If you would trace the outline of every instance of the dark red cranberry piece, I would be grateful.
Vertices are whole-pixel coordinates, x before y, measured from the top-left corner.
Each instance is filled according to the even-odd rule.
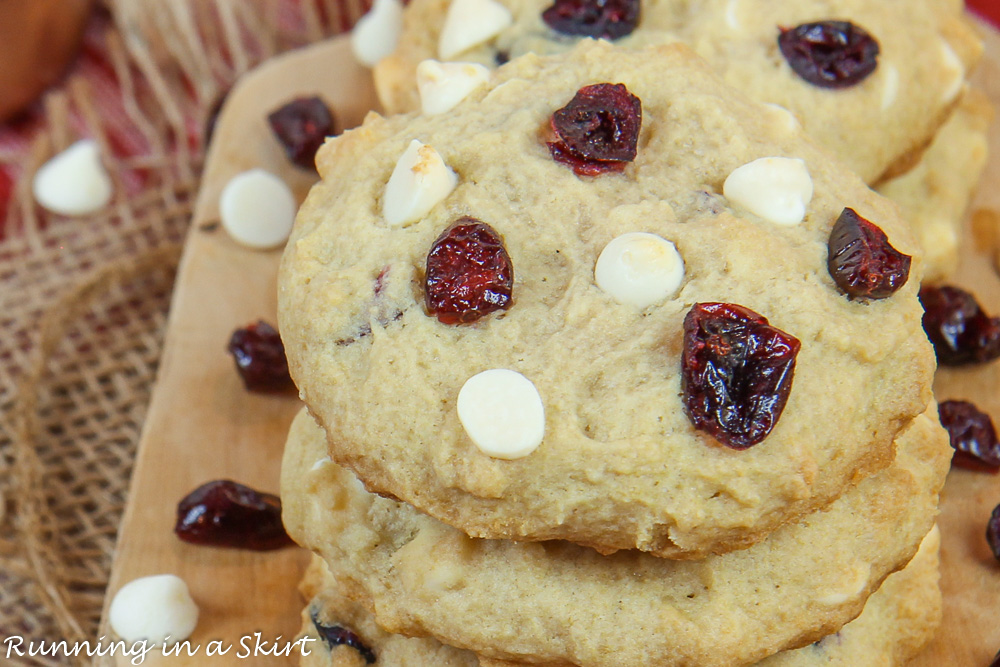
[[[1000,471],[1000,448],[993,422],[989,416],[977,409],[971,402],[953,400],[941,402],[938,407],[940,422],[949,434],[951,444],[955,451],[952,463],[964,468],[994,472]]]
[[[991,662],[990,667],[1000,667],[1000,652],[998,652],[994,658],[992,664]],[[993,552],[996,553],[996,551]]]
[[[183,498],[177,506],[177,520],[174,531],[181,540],[194,544],[263,551],[276,549],[293,544],[281,521],[281,502],[278,496],[259,492],[247,486],[228,480],[216,480],[202,485]]]
[[[682,356],[682,388],[686,412],[695,428],[705,431],[730,448],[742,450],[759,443],[770,433],[783,411],[791,388],[797,354],[801,346],[798,339],[768,324],[767,319],[743,306],[724,303],[698,303],[693,306],[684,320],[684,348]]]
[[[335,123],[334,118],[326,104],[317,96],[305,98],[298,98],[286,104],[270,114],[268,120],[271,128],[284,147],[290,162],[307,169],[315,169],[315,153],[324,142],[326,137],[335,134]]]
[[[1000,318],[987,316],[973,295],[960,288],[952,286],[923,286],[918,295],[925,311],[922,320],[924,329],[934,347],[939,365],[959,365],[985,363],[1000,357]]]
[[[992,512],[990,519],[987,526],[986,537],[995,558],[1000,562],[1000,504]]]
[[[642,119],[641,101],[629,92],[623,84],[600,83],[582,87],[567,105],[553,113],[550,126],[558,139],[547,144],[555,161],[568,165],[579,175],[595,175],[609,171],[622,171],[626,163],[635,160]]]
[[[252,392],[273,393],[287,391],[294,388],[289,372],[283,345],[279,334],[272,326],[262,320],[243,328],[235,330],[231,336],[227,349],[233,355],[237,369],[247,389]]]
[[[368,665],[376,662],[376,657],[374,653],[361,639],[356,633],[342,626],[336,625],[329,626],[321,623],[314,611],[311,615],[311,619],[317,632],[330,649],[340,645],[345,645],[357,650]]]
[[[852,298],[881,299],[891,296],[907,282],[912,257],[901,253],[891,246],[886,235],[879,227],[857,214],[853,209],[845,208],[832,228],[828,243],[828,267],[830,274],[839,288]]]
[[[513,267],[500,235],[489,225],[471,217],[463,217],[447,228],[434,242],[427,257],[425,283],[425,298],[428,312],[444,324],[457,324],[473,322],[494,311],[507,309],[512,305]]]
[[[781,28],[778,40],[779,48],[793,70],[803,79],[817,86],[829,88],[842,88],[852,86],[862,81],[876,69],[880,48],[878,42],[864,29],[850,22],[830,20],[802,24],[791,29]]]
[[[550,28],[562,34],[612,40],[616,40],[629,34],[636,28],[640,17],[640,0],[555,0],[554,4],[542,12],[542,19]]]

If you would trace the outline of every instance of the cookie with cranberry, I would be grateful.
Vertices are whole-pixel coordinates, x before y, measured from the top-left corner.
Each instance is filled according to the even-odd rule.
[[[993,116],[993,109],[985,95],[971,88],[962,98],[959,106],[938,132],[916,166],[904,174],[878,184],[876,190],[899,204],[906,219],[911,223],[925,253],[925,270],[923,281],[930,283],[941,282],[954,273],[959,263],[958,251],[959,239],[967,210],[986,163],[987,153],[987,131]]]
[[[305,411],[292,422],[282,469],[283,520],[294,540],[324,557],[343,594],[375,610],[374,621],[387,632],[435,640],[504,661],[588,667],[711,665],[749,665],[779,651],[803,647],[803,655],[830,658],[839,641],[827,638],[817,648],[808,645],[840,630],[840,643],[856,641],[844,625],[856,617],[886,576],[906,565],[933,524],[939,491],[947,473],[950,455],[947,437],[930,412],[915,419],[898,441],[898,456],[889,468],[859,483],[828,508],[785,526],[749,549],[695,561],[668,560],[633,551],[604,556],[566,542],[530,543],[472,538],[397,501],[367,493],[355,477],[326,458],[325,436]],[[913,619],[913,626],[884,632],[892,617],[880,619],[882,639],[863,633],[857,640],[875,655],[921,644],[939,614],[936,594],[922,594],[898,614]],[[343,619],[378,656],[380,635],[356,615]],[[337,618],[320,614],[325,624]]]
[[[938,567],[939,531],[935,528],[923,540],[917,553],[905,568],[889,576],[869,599],[861,615],[833,634],[802,648],[780,652],[756,663],[758,667],[811,667],[820,665],[846,667],[861,665],[904,665],[927,643],[941,619],[941,595],[938,586]],[[309,654],[300,660],[301,667],[364,667],[369,656],[375,656],[375,663],[388,667],[516,667],[528,664],[486,659],[470,651],[447,646],[431,638],[418,638],[389,633],[380,628],[365,605],[346,596],[343,585],[336,581],[321,558],[314,555],[300,588],[309,604],[303,613],[303,627],[299,637],[310,637]],[[340,628],[340,633],[331,635],[330,628]]]
[[[830,503],[854,483],[889,464],[895,436],[929,402],[933,360],[916,295],[921,264],[914,238],[894,207],[821,151],[788,121],[787,113],[745,99],[714,76],[690,50],[677,44],[641,53],[587,41],[567,55],[523,58],[503,69],[451,111],[433,116],[369,117],[361,127],[329,141],[316,159],[322,176],[300,210],[279,274],[279,322],[289,366],[302,397],[328,433],[332,458],[355,472],[372,491],[399,498],[473,536],[532,540],[565,539],[607,551],[636,548],[668,557],[692,558],[749,546],[781,525]]]
[[[962,13],[963,3],[952,0],[913,2],[872,2],[868,0],[706,0],[693,4],[687,0],[607,0],[411,0],[404,14],[404,26],[397,50],[375,67],[375,81],[383,107],[391,113],[421,108],[418,90],[418,64],[427,59],[478,63],[491,67],[529,52],[544,54],[568,50],[579,38],[604,38],[623,48],[636,48],[672,42],[687,43],[729,83],[760,101],[782,105],[792,111],[811,135],[870,183],[894,167],[896,161],[918,153],[952,109],[982,48]]]

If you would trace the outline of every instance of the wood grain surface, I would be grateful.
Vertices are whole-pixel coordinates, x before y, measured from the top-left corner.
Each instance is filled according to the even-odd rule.
[[[160,372],[143,433],[107,597],[103,630],[107,634],[107,606],[116,590],[135,577],[168,572],[186,579],[202,613],[190,645],[201,649],[195,656],[166,658],[153,651],[142,665],[294,665],[296,657],[266,655],[295,637],[303,602],[295,589],[307,554],[295,548],[263,554],[186,545],[172,534],[176,501],[203,481],[230,477],[264,490],[277,491],[281,452],[287,427],[299,406],[295,397],[251,395],[244,390],[224,349],[233,329],[261,318],[275,322],[275,276],[280,252],[255,252],[238,247],[217,225],[219,192],[231,176],[251,167],[262,167],[282,176],[302,199],[315,176],[290,166],[263,121],[268,112],[299,94],[319,94],[331,104],[345,128],[357,124],[376,103],[368,72],[356,65],[343,38],[281,56],[247,75],[232,92],[219,119],[185,253],[179,271]],[[945,595],[945,621],[933,644],[915,661],[915,667],[986,667],[1000,646],[1000,565],[992,557],[984,539],[985,524],[992,508],[1000,502],[1000,476],[955,470],[950,473],[942,501],[942,585]],[[972,288],[990,312],[1000,313],[1000,279],[995,258],[1000,232],[1000,189],[1000,123],[991,130],[991,159],[973,209],[980,235],[964,235],[964,262],[955,283]],[[940,399],[968,398],[1000,418],[1000,365],[972,369],[940,371],[935,388]],[[1000,107],[1000,34],[982,24],[988,53],[975,77],[977,82]],[[207,646],[213,641],[232,648],[225,656],[206,658]],[[119,656],[117,665],[130,664]]]

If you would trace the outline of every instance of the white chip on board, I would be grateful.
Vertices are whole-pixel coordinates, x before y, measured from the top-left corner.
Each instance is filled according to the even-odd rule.
[[[151,644],[163,644],[179,642],[189,637],[197,624],[199,610],[192,598],[184,581],[171,573],[138,578],[123,586],[114,596],[109,611],[109,621],[114,632],[128,643],[145,640]]]
[[[491,72],[485,66],[474,63],[442,63],[432,59],[421,61],[416,70],[417,86],[421,98],[422,112],[426,115],[434,115],[444,113],[454,108],[474,90],[488,81]]]
[[[540,395],[532,382],[520,373],[505,369],[490,369],[477,374],[466,381],[459,393],[457,404],[458,416],[466,432],[475,445],[486,455],[501,459],[516,459],[529,455],[542,443],[545,426],[544,408]]]
[[[87,215],[99,211],[111,201],[113,190],[111,178],[101,162],[99,148],[94,140],[80,140],[49,160],[36,173],[33,182],[33,195],[38,203],[51,212],[69,216]]]
[[[220,216],[223,227],[235,241],[250,248],[263,249],[278,247],[286,241],[292,228],[296,211],[296,202],[291,189],[278,177],[262,169],[252,169],[234,177],[225,185],[220,198]]]
[[[673,243],[657,235],[644,232],[630,232],[614,238],[602,251],[595,265],[595,281],[599,287],[617,301],[642,309],[659,302],[676,293],[684,278],[684,266],[682,258]]]
[[[351,33],[351,47],[356,59],[365,66],[372,67],[395,50],[402,30],[402,20],[403,6],[401,0],[374,0],[372,8],[357,21]]]
[[[383,215],[390,226],[406,226],[420,220],[453,191],[458,181],[456,174],[447,166],[441,156],[431,147],[414,139],[398,160],[385,188],[382,204]]]
[[[756,215],[779,225],[791,226],[801,223],[813,194],[813,182],[804,161],[800,159],[779,157],[768,157],[755,160],[734,170],[724,182],[723,195],[733,203],[747,209]]]
[[[452,0],[448,9],[438,44],[438,54],[441,59],[449,59],[494,37],[513,23],[512,13],[496,0]]]

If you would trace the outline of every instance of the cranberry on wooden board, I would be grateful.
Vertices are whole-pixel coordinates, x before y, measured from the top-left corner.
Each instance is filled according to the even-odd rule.
[[[276,549],[293,544],[281,521],[281,501],[277,495],[260,492],[231,480],[217,480],[203,484],[183,498],[178,505],[175,533],[181,540],[193,544],[263,551]]]
[[[796,358],[801,345],[798,339],[769,324],[766,318],[743,306],[724,303],[698,303],[688,312],[684,322],[684,348],[682,356],[682,390],[686,413],[696,429],[705,431],[730,448],[742,450],[757,444],[766,438],[780,417],[791,389]]]
[[[555,31],[563,34],[601,39],[615,40],[630,34],[636,27],[640,18],[640,0],[555,0],[554,4],[543,11],[542,20]]]
[[[642,119],[641,101],[629,92],[623,84],[598,83],[581,88],[566,106],[554,112],[550,122],[557,139],[547,144],[553,159],[569,166],[579,175],[596,175],[606,172],[623,170],[626,163],[635,160]]]
[[[878,42],[864,29],[848,21],[829,20],[802,24],[792,28],[780,28],[778,40],[779,49],[795,73],[813,85],[829,88],[846,88],[860,83],[876,69],[880,50]]]
[[[289,160],[298,166],[308,169],[315,169],[315,154],[324,142],[326,137],[335,134],[335,120],[327,105],[317,96],[295,99],[269,114],[268,121],[272,130],[284,147]]]
[[[987,316],[972,294],[958,287],[946,286],[923,286],[919,293],[919,299],[925,311],[922,320],[924,329],[934,347],[939,364],[952,366],[990,362],[1000,356],[1000,318]]]
[[[235,330],[231,336],[227,349],[233,355],[237,370],[249,392],[272,393],[289,391],[295,388],[290,376],[283,345],[279,333],[270,325],[262,320],[257,323]]]
[[[987,524],[986,538],[988,543],[995,558],[1000,562],[1000,504],[992,512],[991,516]]]
[[[963,468],[993,472],[1000,471],[1000,444],[991,418],[969,401],[942,401],[938,407],[940,422],[949,434],[951,445],[955,450],[953,464]]]
[[[836,284],[851,298],[882,299],[891,296],[907,282],[912,257],[901,253],[891,246],[886,235],[879,227],[856,213],[853,209],[845,208],[832,228],[828,243],[828,269]]]
[[[471,323],[494,311],[508,309],[512,304],[513,280],[513,266],[500,235],[489,225],[467,215],[449,226],[434,242],[427,256],[425,280],[425,300],[428,313],[437,317],[440,322],[447,324]]]

